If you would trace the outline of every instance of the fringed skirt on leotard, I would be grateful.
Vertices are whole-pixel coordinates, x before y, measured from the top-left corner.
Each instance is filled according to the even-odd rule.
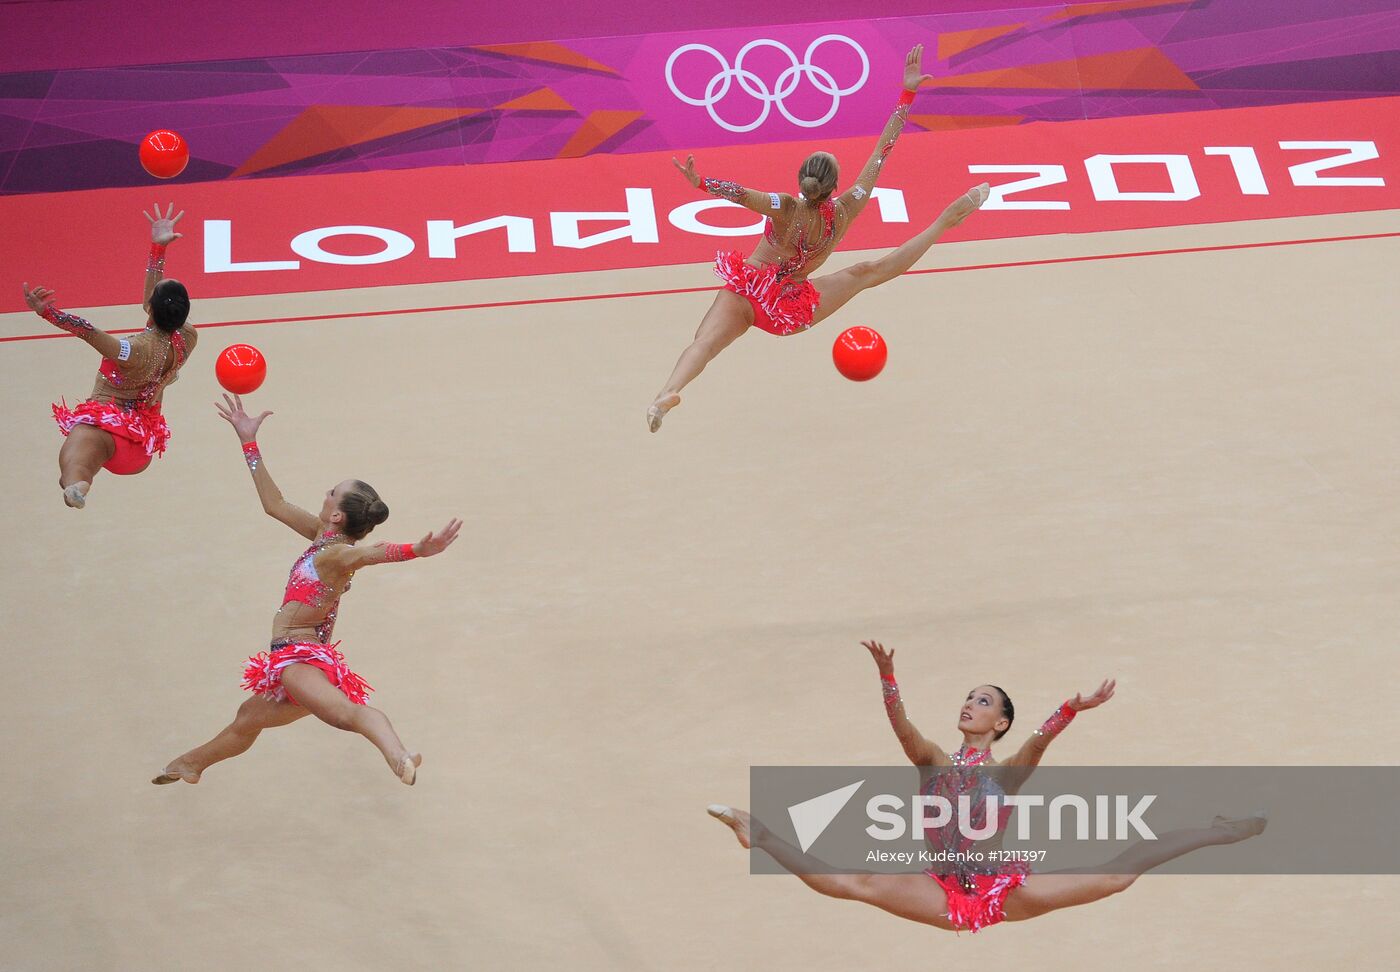
[[[268,650],[248,659],[244,668],[243,689],[273,701],[288,701],[297,704],[282,684],[282,670],[293,664],[306,664],[319,669],[352,703],[364,705],[373,689],[363,678],[350,669],[338,648],[339,642],[329,645],[311,642],[274,642]]]
[[[812,284],[805,280],[797,284],[778,279],[778,267],[770,264],[759,268],[747,263],[742,253],[731,251],[717,253],[715,272],[724,282],[726,289],[748,299],[754,310],[754,326],[778,336],[786,336],[804,331],[812,326],[814,313],[820,301],[820,294]]]

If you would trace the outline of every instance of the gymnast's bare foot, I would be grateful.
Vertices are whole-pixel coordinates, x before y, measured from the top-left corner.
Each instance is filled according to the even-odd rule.
[[[85,508],[86,495],[91,486],[91,482],[77,482],[65,487],[63,491],[63,498],[66,505],[71,508],[80,509]]]
[[[402,782],[411,786],[416,782],[416,776],[417,768],[422,764],[422,755],[418,753],[406,753],[397,761],[397,764],[391,763],[391,767]]]
[[[186,766],[182,765],[180,760],[176,760],[167,766],[165,770],[150,781],[154,784],[161,785],[182,781],[192,784],[198,784],[201,774]]]
[[[965,193],[952,202],[944,211],[940,219],[947,228],[956,227],[970,215],[982,207],[990,196],[990,187],[988,183],[983,183]]]
[[[1225,843],[1232,843],[1244,840],[1262,833],[1267,824],[1267,815],[1261,811],[1249,817],[1235,819],[1216,816],[1212,823],[1212,828],[1222,832],[1226,837]]]
[[[647,416],[649,429],[653,433],[658,431],[666,414],[680,403],[681,399],[679,395],[673,393],[668,395],[661,395],[648,409]]]
[[[767,833],[762,823],[753,819],[749,813],[743,810],[713,803],[706,809],[709,814],[729,826],[743,848],[749,849]]]

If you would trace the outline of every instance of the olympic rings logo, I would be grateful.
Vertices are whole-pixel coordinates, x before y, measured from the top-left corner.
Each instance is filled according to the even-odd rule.
[[[666,79],[672,93],[685,104],[705,108],[715,124],[733,133],[743,133],[755,130],[766,121],[774,106],[792,124],[806,128],[818,128],[833,118],[839,107],[841,97],[855,93],[863,86],[869,76],[869,60],[862,48],[851,38],[838,34],[827,34],[819,37],[808,46],[800,63],[794,51],[782,43],[771,39],[760,39],[749,42],[741,48],[732,67],[715,48],[702,44],[687,44],[675,50],[668,59],[665,70]],[[705,52],[715,59],[720,69],[707,83],[702,97],[694,98],[679,90],[674,77],[674,65],[681,56],[692,51]],[[840,42],[852,48],[861,59],[860,77],[848,87],[839,87],[830,72],[812,63],[813,54],[827,42]],[[794,116],[786,107],[785,99],[793,93],[805,77],[820,92],[832,98],[831,107],[818,119],[805,119]],[[730,90],[735,80],[742,90],[760,102],[762,107],[757,119],[745,124],[733,124],[720,117],[715,106]],[[745,69],[744,62],[750,52],[761,47],[773,48],[785,54],[791,63],[779,76],[772,90],[753,72]]]

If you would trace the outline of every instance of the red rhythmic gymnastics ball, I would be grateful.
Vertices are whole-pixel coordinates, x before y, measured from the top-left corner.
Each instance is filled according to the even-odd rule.
[[[267,367],[265,358],[255,347],[245,344],[235,344],[224,349],[218,356],[215,366],[216,377],[220,385],[227,391],[237,394],[248,394],[259,388],[265,379]]]
[[[881,336],[874,329],[863,326],[855,326],[848,329],[838,336],[833,347],[833,360],[838,371],[845,377],[854,381],[867,381],[878,375],[885,365],[887,358],[887,346]]]
[[[142,140],[139,153],[142,166],[152,176],[163,179],[174,178],[184,171],[189,161],[189,149],[184,139],[175,132],[167,130],[158,130],[150,133]]]

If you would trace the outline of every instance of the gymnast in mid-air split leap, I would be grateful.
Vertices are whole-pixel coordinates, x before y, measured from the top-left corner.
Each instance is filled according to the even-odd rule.
[[[174,214],[173,202],[164,215],[156,205],[146,216],[151,224],[151,245],[145,275],[143,307],[147,314],[145,330],[129,339],[114,336],[81,317],[61,311],[54,302],[55,290],[23,284],[24,297],[30,308],[53,325],[83,340],[103,355],[95,386],[88,398],[71,409],[64,400],[52,405],[53,416],[66,439],[59,453],[60,484],[66,506],[82,509],[97,472],[104,468],[117,475],[132,475],[145,471],[153,458],[163,453],[171,434],[161,409],[165,390],[176,378],[196,346],[198,335],[187,322],[191,302],[183,283],[164,277],[166,247],[182,235],[173,229],[184,213]]]
[[[692,185],[768,217],[761,240],[747,261],[739,251],[718,253],[715,272],[725,283],[701,323],[692,344],[681,355],[671,375],[647,411],[649,430],[657,432],[666,414],[681,402],[680,393],[719,353],[752,326],[782,337],[804,331],[837,311],[856,294],[896,278],[912,267],[946,231],[957,226],[985,203],[991,192],[987,184],[979,185],[953,201],[926,230],[880,258],[815,278],[809,276],[820,268],[868,202],[884,164],[902,130],[918,87],[931,77],[921,73],[922,44],[911,49],[904,65],[903,92],[870,158],[851,187],[837,196],[838,162],[832,154],[820,151],[808,157],[798,170],[799,195],[755,191],[732,182],[698,176],[692,155],[683,167],[677,159],[672,161]]]
[[[405,784],[413,785],[422,756],[405,748],[385,714],[365,703],[372,688],[348,666],[332,637],[341,596],[348,591],[355,571],[363,567],[433,556],[446,550],[456,539],[462,522],[454,518],[442,529],[411,544],[357,545],[375,526],[387,520],[389,509],[373,488],[359,480],[345,480],[327,491],[318,515],[287,502],[267,471],[256,441],[257,430],[270,412],[248,416],[239,397],[224,396],[225,404],[215,406],[237,433],[264,511],[312,542],[293,564],[281,607],[273,618],[270,648],[246,661],[243,688],[256,694],[241,705],[233,722],[211,740],[172,761],[151,782],[161,784],[178,782],[197,783],[208,766],[247,751],[263,729],[286,725],[310,713],[336,728],[359,733],[377,747],[395,775]]]
[[[921,874],[835,873],[821,861],[777,838],[746,811],[713,804],[708,813],[730,826],[742,847],[762,850],[814,890],[831,897],[865,902],[897,916],[948,930],[978,930],[994,923],[1034,918],[1063,908],[1090,903],[1127,889],[1142,873],[1202,847],[1239,842],[1262,832],[1267,820],[1262,814],[1240,819],[1215,818],[1210,827],[1168,832],[1132,847],[1094,871],[1033,872],[1022,862],[973,863],[969,855],[950,854],[942,859],[949,861]],[[1107,680],[1089,697],[1078,694],[1064,703],[1005,763],[992,759],[990,749],[1011,727],[1015,710],[1006,692],[994,685],[980,685],[969,692],[958,716],[964,744],[951,756],[919,732],[906,716],[893,668],[893,652],[873,641],[862,643],[875,660],[881,681],[887,715],[907,758],[925,776],[924,789],[938,793],[955,806],[967,794],[977,830],[989,825],[981,796],[991,791],[1013,792],[1038,765],[1052,740],[1082,711],[1094,708],[1114,697],[1115,681]],[[967,850],[956,827],[945,826],[929,832],[940,835],[947,851]],[[1008,785],[973,767],[1007,767],[1001,777]],[[1001,818],[993,825],[998,832],[1006,827],[1010,807],[1003,806]]]

